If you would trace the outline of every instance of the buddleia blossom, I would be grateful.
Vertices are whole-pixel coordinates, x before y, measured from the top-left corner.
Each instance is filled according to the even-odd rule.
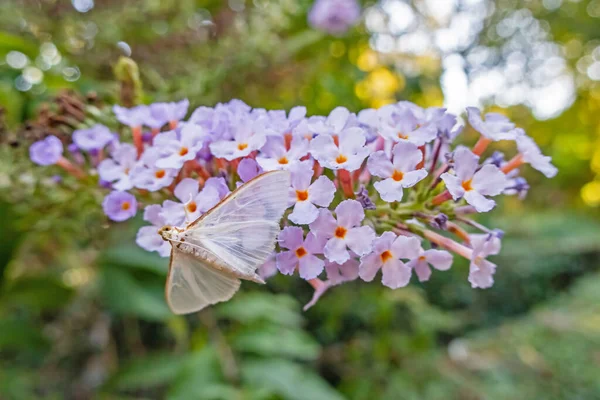
[[[346,32],[352,26],[356,24],[360,16],[361,9],[359,3],[355,0],[316,0],[309,12],[308,19],[309,23],[314,27],[334,35],[340,35]]]
[[[449,192],[455,200],[463,198],[479,212],[486,212],[491,210],[496,205],[493,200],[486,198],[486,196],[495,196],[501,193],[507,187],[507,178],[497,167],[491,164],[487,164],[479,168],[479,157],[474,154],[468,149],[464,147],[459,147],[454,154],[454,173],[445,173],[440,176],[445,183]]]
[[[418,164],[422,161],[423,155],[416,145],[410,142],[400,142],[394,146],[392,153],[392,160],[390,160],[384,151],[378,151],[373,153],[369,158],[367,166],[372,175],[379,177],[384,179],[374,183],[374,187],[379,193],[382,199],[388,202],[401,201],[403,197],[403,188],[410,188],[416,184],[427,176],[427,172],[424,168],[417,169]]]
[[[276,274],[295,275],[307,281],[315,291],[305,310],[323,300],[333,287],[355,280],[374,281],[380,270],[382,285],[396,290],[410,284],[413,274],[424,283],[434,274],[451,268],[454,255],[469,259],[469,271],[464,271],[466,285],[481,289],[492,287],[497,266],[487,259],[499,253],[501,233],[478,223],[472,214],[489,211],[496,205],[492,197],[504,194],[522,197],[531,189],[519,172],[526,163],[550,178],[558,172],[534,141],[504,115],[489,113],[482,116],[479,109],[469,108],[465,113],[471,127],[481,134],[473,148],[453,145],[462,128],[457,116],[440,107],[423,108],[405,101],[375,109],[357,110],[356,114],[343,107],[335,107],[327,116],[306,115],[306,108],[299,106],[287,111],[251,107],[240,100],[199,107],[185,120],[189,101],[113,108],[116,119],[124,126],[105,126],[93,123],[75,129],[70,139],[50,136],[31,144],[28,153],[33,163],[50,168],[53,177],[59,167],[71,176],[68,185],[79,185],[78,190],[100,191],[104,197],[101,205],[107,219],[118,222],[133,218],[142,207],[147,225],[139,229],[135,241],[141,248],[167,257],[171,247],[157,232],[164,225],[183,227],[202,216],[235,189],[267,171],[285,169],[290,171],[289,199],[275,250],[257,270],[264,279]],[[326,20],[342,26],[343,13],[329,13]],[[501,151],[488,150],[496,141],[507,140]],[[342,2],[330,1],[328,6],[341,7]],[[515,154],[511,159],[503,151]]]
[[[420,242],[416,237],[397,236],[392,232],[386,232],[373,241],[373,251],[369,254],[361,258],[359,270],[359,274],[362,279],[366,281],[372,281],[380,268],[382,272],[382,283],[387,286],[393,289],[406,286],[409,282],[413,270],[402,260],[411,260],[419,257]]]
[[[325,256],[329,260],[340,264],[346,262],[350,257],[349,249],[360,257],[371,250],[371,244],[375,236],[375,232],[369,226],[361,226],[361,223],[365,216],[364,211],[360,203],[354,200],[345,200],[338,205],[335,210],[336,218],[328,209],[321,209],[317,218],[314,222],[310,224],[310,230],[317,238],[327,240],[323,251]]]
[[[324,267],[324,261],[315,255],[323,252],[323,245],[313,233],[309,233],[305,240],[302,228],[296,227],[285,227],[279,235],[279,244],[284,250],[277,255],[277,264],[279,269],[283,274],[292,275],[297,268],[301,278],[306,279],[314,279],[321,273]]]
[[[102,206],[105,213],[111,220],[119,222],[133,217],[137,212],[137,201],[134,195],[127,192],[119,191],[113,191],[105,197]]]
[[[102,149],[109,143],[115,139],[115,137],[106,126],[98,124],[88,129],[81,129],[73,131],[73,141],[78,148],[85,151],[92,151]]]
[[[111,154],[111,157],[102,161],[98,166],[98,174],[102,180],[113,183],[113,187],[118,190],[123,191],[131,189],[133,185],[130,178],[130,173],[137,161],[137,152],[134,146],[127,143],[116,145]]]
[[[289,220],[296,224],[309,224],[315,221],[319,214],[317,206],[326,207],[332,202],[336,189],[332,181],[328,178],[324,176],[320,176],[311,185],[311,179],[314,175],[314,171],[310,163],[299,163],[291,170],[292,174],[289,204],[294,207],[292,213],[288,216]]]

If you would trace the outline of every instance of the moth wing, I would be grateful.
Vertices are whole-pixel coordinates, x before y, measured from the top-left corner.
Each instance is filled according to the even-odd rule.
[[[185,314],[199,311],[209,305],[229,300],[238,290],[240,286],[240,280],[223,272],[211,267],[192,255],[182,252],[173,246],[165,292],[168,305],[175,314]]]
[[[244,278],[256,276],[255,272],[258,267],[263,264],[275,248],[276,238],[280,230],[279,223],[288,204],[290,181],[290,172],[281,170],[268,172],[260,175],[238,188],[216,206],[187,227],[188,240],[204,248],[230,266],[233,272]]]

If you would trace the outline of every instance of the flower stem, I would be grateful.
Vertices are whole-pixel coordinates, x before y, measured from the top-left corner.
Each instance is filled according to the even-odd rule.
[[[434,197],[432,201],[432,205],[436,206],[441,204],[451,199],[452,199],[452,195],[450,194],[448,190],[447,190],[443,192]]]
[[[524,162],[523,155],[520,153],[516,155],[503,166],[502,165],[501,171],[506,174],[507,174],[511,171],[521,166]]]
[[[352,175],[349,171],[341,169],[342,170],[338,170],[338,180],[343,192],[346,197],[350,199],[355,197],[353,189],[353,180]]]
[[[78,179],[84,179],[86,176],[85,172],[77,166],[72,163],[64,157],[60,157],[56,164],[60,167],[62,168],[68,173],[72,175]]]
[[[467,247],[456,242],[435,232],[425,229],[421,229],[420,231],[425,238],[433,243],[437,244],[437,245],[455,253],[465,258],[470,260],[472,257],[472,250]],[[412,225],[409,227],[412,228]]]
[[[141,126],[135,126],[137,127],[132,127],[132,131],[133,141],[135,146],[137,150],[137,156],[139,159],[142,154],[144,149],[143,146],[142,131]]]
[[[481,136],[473,148],[473,153],[479,156],[483,153],[492,142],[492,140],[487,138],[483,136]]]

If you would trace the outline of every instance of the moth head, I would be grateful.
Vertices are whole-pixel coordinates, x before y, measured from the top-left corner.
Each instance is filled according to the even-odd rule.
[[[183,230],[174,226],[166,225],[164,226],[158,230],[158,234],[166,241],[181,241],[180,237]]]

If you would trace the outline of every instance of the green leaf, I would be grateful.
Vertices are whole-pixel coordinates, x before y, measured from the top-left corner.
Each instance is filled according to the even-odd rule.
[[[305,360],[314,360],[319,356],[320,350],[319,344],[309,335],[302,331],[277,327],[266,327],[259,330],[252,330],[248,329],[235,336],[232,343],[233,347],[238,351],[243,352],[247,352],[265,356],[275,356],[290,357]]]
[[[242,364],[242,372],[243,380],[249,385],[257,387],[263,387],[271,390],[283,398],[289,400],[303,400],[307,399],[316,400],[340,400],[344,398],[341,394],[336,391],[324,380],[318,375],[309,369],[287,360],[275,359],[248,361]]]
[[[168,260],[159,256],[155,253],[151,253],[142,249],[137,246],[129,245],[124,245],[111,248],[104,252],[100,260],[101,264],[114,267],[153,272],[162,277],[166,277],[168,269]]]
[[[279,325],[294,327],[299,326],[302,322],[302,318],[299,312],[300,308],[297,302],[289,296],[285,295],[275,295],[267,293],[254,292],[237,295],[235,300],[223,304],[216,308],[217,312],[222,317],[233,319],[241,323],[246,324],[257,322],[270,322]]]
[[[105,389],[133,390],[140,389],[154,388],[165,385],[174,379],[188,361],[188,357],[184,355],[171,353],[165,353],[163,354],[154,354],[132,360],[120,367],[113,377],[109,381],[106,385]]]
[[[167,397],[169,399],[191,399],[220,398],[234,398],[237,396],[227,397],[219,397],[215,394],[228,391],[226,387],[233,391],[233,388],[223,384],[223,380],[220,367],[218,356],[211,347],[206,347],[201,350],[190,354],[170,386]]]
[[[43,352],[49,348],[49,342],[43,335],[39,327],[26,320],[13,318],[8,319],[0,319],[0,351],[11,350],[15,350],[37,352]]]
[[[66,286],[54,276],[37,276],[33,277],[25,276],[13,281],[7,286],[0,297],[0,303],[16,306],[23,306],[39,310],[53,310],[61,308],[70,301],[74,291]]]
[[[101,294],[105,304],[109,310],[118,314],[136,316],[143,319],[161,321],[167,319],[173,315],[168,308],[164,296],[164,283],[158,279],[140,279],[136,278],[125,270],[112,267],[105,267],[102,272]]]

